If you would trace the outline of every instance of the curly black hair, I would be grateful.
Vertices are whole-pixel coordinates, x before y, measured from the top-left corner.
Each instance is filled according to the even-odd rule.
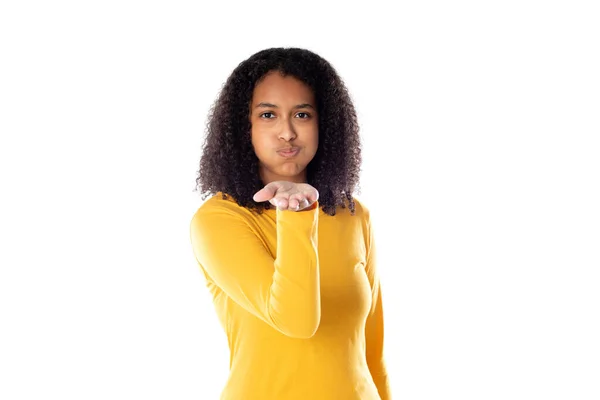
[[[216,100],[210,109],[206,126],[207,130],[194,191],[201,190],[204,199],[211,194],[221,191],[225,200],[229,194],[237,204],[261,214],[264,209],[269,209],[273,206],[268,202],[256,203],[252,196],[264,186],[259,175],[259,162],[251,142],[251,123],[249,119],[249,108],[255,86],[271,71],[279,71],[283,77],[289,75],[297,78],[313,90],[317,106],[319,143],[316,154],[306,168],[307,183],[319,191],[319,205],[327,215],[336,215],[336,205],[346,208],[345,199],[348,203],[351,215],[355,215],[355,204],[352,194],[355,190],[360,193],[359,175],[362,161],[358,122],[355,108],[345,84],[331,64],[320,56],[306,49],[281,47],[261,50],[239,64],[225,82]]]

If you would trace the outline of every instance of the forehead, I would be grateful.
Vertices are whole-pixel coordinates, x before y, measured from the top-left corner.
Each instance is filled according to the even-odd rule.
[[[262,101],[277,102],[285,102],[289,101],[294,102],[300,101],[310,103],[314,102],[314,95],[311,88],[298,79],[289,75],[284,77],[278,72],[270,72],[255,86],[253,94],[253,103]]]

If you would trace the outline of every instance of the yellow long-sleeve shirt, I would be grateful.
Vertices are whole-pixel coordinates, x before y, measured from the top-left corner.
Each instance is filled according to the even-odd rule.
[[[326,215],[319,207],[298,212],[271,208],[259,216],[238,205],[231,197],[223,199],[220,191],[199,207],[191,221],[191,240],[193,251],[213,298],[215,309],[227,335],[230,351],[230,374],[220,400],[388,400],[390,396],[387,374],[383,354],[383,315],[381,291],[376,266],[376,252],[368,209],[355,198],[356,214],[351,217],[349,209],[338,208],[335,216]]]

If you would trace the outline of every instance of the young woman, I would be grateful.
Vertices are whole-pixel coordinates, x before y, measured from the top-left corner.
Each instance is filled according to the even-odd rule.
[[[258,52],[237,66],[225,83],[211,111],[197,181],[198,188],[213,195],[197,209],[191,221],[191,241],[194,253],[212,296],[216,311],[227,336],[230,350],[230,373],[221,400],[386,400],[391,397],[383,354],[383,309],[373,230],[367,207],[351,195],[358,183],[361,158],[359,131],[355,110],[345,85],[329,62],[311,51],[295,48],[273,48]]]

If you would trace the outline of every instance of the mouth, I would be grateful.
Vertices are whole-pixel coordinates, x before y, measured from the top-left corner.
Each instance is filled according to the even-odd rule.
[[[292,148],[286,149],[285,149],[277,151],[277,153],[284,157],[292,157],[298,154],[299,150],[301,150],[297,147]]]

